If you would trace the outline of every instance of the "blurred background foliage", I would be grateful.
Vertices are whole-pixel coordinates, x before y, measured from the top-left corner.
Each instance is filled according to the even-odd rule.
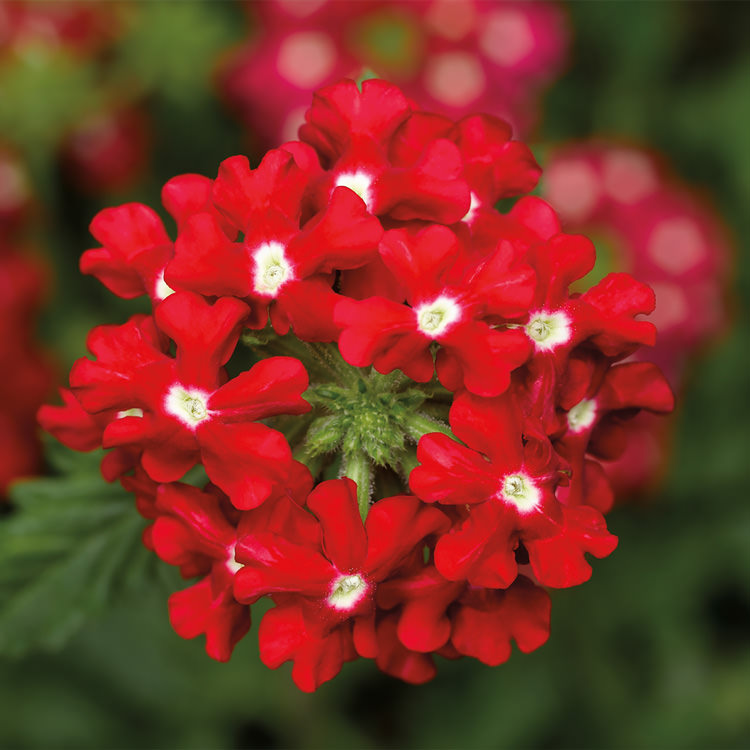
[[[288,665],[273,673],[260,664],[253,634],[240,643],[229,665],[211,662],[199,641],[183,641],[170,630],[165,598],[178,584],[165,565],[150,566],[138,544],[105,542],[130,497],[92,478],[92,458],[59,451],[50,461],[48,482],[18,496],[45,509],[46,527],[35,530],[40,539],[56,530],[74,540],[60,507],[66,502],[102,532],[100,547],[65,563],[81,573],[77,590],[53,569],[25,602],[13,601],[15,620],[0,622],[0,645],[17,656],[0,662],[0,746],[10,748],[249,748],[253,747],[606,748],[737,748],[750,746],[750,438],[750,336],[746,309],[738,303],[732,330],[693,369],[679,412],[672,467],[663,486],[648,497],[620,504],[608,520],[621,545],[610,558],[595,562],[592,581],[576,589],[554,592],[550,643],[528,656],[516,653],[507,664],[493,670],[471,661],[441,662],[437,679],[422,688],[405,685],[379,674],[370,662],[354,663],[310,697],[292,685]],[[70,189],[52,154],[56,140],[79,110],[102,93],[95,72],[41,50],[5,70],[0,105],[0,136],[25,152],[42,207],[35,223],[34,242],[54,263],[54,290],[42,322],[41,334],[57,356],[62,374],[84,351],[85,334],[94,323],[119,322],[139,307],[108,295],[95,280],[77,275],[77,257],[91,243],[86,226],[99,207],[134,199],[157,206],[160,185],[176,173],[195,171],[213,176],[221,159],[244,150],[245,137],[212,92],[214,63],[246,34],[243,15],[235,5],[215,2],[142,2],[107,64],[120,87],[139,87],[155,127],[149,176],[123,195],[85,197]],[[750,295],[750,137],[750,56],[747,45],[750,2],[577,2],[568,6],[574,38],[571,67],[546,96],[537,144],[598,135],[625,137],[662,151],[685,179],[702,187],[728,223],[736,240],[735,296],[741,302]],[[49,622],[57,602],[69,602],[71,640],[61,647]],[[0,597],[17,575],[34,576],[30,569],[0,571]]]

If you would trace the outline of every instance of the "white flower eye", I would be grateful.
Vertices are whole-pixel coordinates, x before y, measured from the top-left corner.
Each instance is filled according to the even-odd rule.
[[[333,582],[327,601],[332,608],[339,610],[350,610],[360,601],[367,592],[369,587],[366,581],[358,574],[351,574],[347,575],[343,575]]]
[[[283,284],[293,278],[292,266],[286,258],[284,245],[278,242],[273,241],[264,243],[251,252],[255,262],[254,279],[253,277],[255,293],[268,296],[275,296]]]
[[[538,351],[551,351],[570,340],[571,334],[571,325],[570,320],[566,314],[562,312],[549,313],[544,311],[540,311],[531,315],[529,322],[525,326],[526,334],[533,340]]]
[[[414,309],[419,330],[430,338],[436,338],[446,332],[446,330],[461,318],[461,309],[454,299],[447,296],[441,296],[430,302],[422,305]]]
[[[164,280],[164,271],[162,271],[158,276],[156,280],[155,289],[154,293],[157,300],[161,301],[175,292]]]
[[[209,413],[206,404],[210,394],[197,390],[188,390],[176,383],[169,390],[164,401],[164,407],[165,411],[175,417],[192,430],[202,421],[209,417]]]
[[[519,511],[523,513],[533,510],[539,503],[541,498],[541,494],[539,489],[531,478],[524,474],[519,473],[506,476],[503,480],[500,492],[500,496],[503,500],[516,506]]]
[[[338,176],[335,183],[335,187],[343,186],[348,188],[357,194],[363,201],[368,209],[371,210],[373,198],[371,187],[372,183],[372,178],[365,172],[361,170],[353,172],[343,173]]]
[[[568,425],[571,432],[576,433],[583,431],[592,425],[595,420],[597,413],[596,401],[592,399],[584,399],[569,410],[567,416]]]

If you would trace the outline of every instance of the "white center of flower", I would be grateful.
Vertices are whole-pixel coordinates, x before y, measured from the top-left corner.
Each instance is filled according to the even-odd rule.
[[[461,308],[453,298],[443,295],[414,309],[419,330],[427,336],[432,338],[436,338],[443,334],[456,322],[461,318]]]
[[[164,407],[165,411],[175,417],[192,430],[202,421],[208,418],[209,414],[206,403],[211,394],[193,388],[189,390],[178,384],[174,384],[167,393],[164,400]]]
[[[235,551],[236,545],[232,545],[227,548],[227,555],[226,566],[230,573],[234,575],[243,567],[243,564],[238,562],[235,557]]]
[[[143,417],[143,410],[139,408],[130,408],[130,409],[119,411],[116,416],[117,419],[128,417]]]
[[[596,417],[597,412],[596,401],[592,399],[584,399],[569,410],[567,415],[567,419],[570,431],[574,433],[580,432],[590,427],[593,423]]]
[[[534,341],[537,350],[546,351],[551,351],[570,340],[571,334],[571,327],[569,317],[563,312],[548,313],[544,310],[533,314],[525,327],[526,334]]]
[[[254,289],[259,295],[275,296],[283,284],[293,278],[292,266],[286,258],[284,245],[278,242],[273,241],[264,243],[251,252],[255,261],[254,280]]]
[[[366,581],[358,574],[343,575],[333,581],[327,601],[328,605],[335,609],[344,611],[349,610],[356,606],[362,599],[368,591],[369,587]]]
[[[175,292],[164,280],[164,270],[157,276],[155,287],[155,296],[157,300],[161,301]]]
[[[369,210],[371,210],[373,197],[371,189],[372,179],[370,175],[361,170],[339,174],[335,183],[335,187],[343,186],[348,188],[357,194],[363,201]]]
[[[471,223],[476,213],[477,209],[481,207],[481,203],[479,199],[473,191],[470,195],[471,200],[469,209],[461,220],[467,223]]]
[[[524,474],[513,474],[505,477],[502,483],[500,494],[503,500],[514,505],[520,512],[525,513],[530,511],[537,507],[541,499],[541,495],[540,491],[531,478]]]

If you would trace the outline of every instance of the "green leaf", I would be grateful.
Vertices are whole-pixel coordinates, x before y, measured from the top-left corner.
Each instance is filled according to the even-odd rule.
[[[0,66],[0,97],[4,103],[0,110],[0,135],[25,150],[30,156],[41,150],[52,154],[69,128],[85,114],[99,107],[101,95],[95,80],[96,74],[94,67],[77,60],[71,55],[42,44],[28,45],[13,57],[6,58]]]
[[[145,523],[135,510],[132,496],[117,484],[107,485],[94,468],[89,474],[74,473],[66,477],[37,479],[17,484],[10,493],[16,509],[0,523],[0,655],[19,657],[35,650],[59,648],[94,614],[100,611],[124,590],[142,587],[144,580],[153,579],[154,556],[142,546],[141,535]]]

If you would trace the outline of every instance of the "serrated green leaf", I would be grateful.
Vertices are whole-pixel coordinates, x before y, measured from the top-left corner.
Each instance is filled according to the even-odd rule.
[[[132,496],[117,484],[109,485],[95,475],[76,474],[70,477],[37,479],[15,485],[11,495],[17,509],[0,523],[0,655],[18,657],[38,649],[60,648],[88,618],[102,609],[125,588],[134,588],[153,578],[154,557],[142,546],[141,537],[144,523],[133,506]]]

